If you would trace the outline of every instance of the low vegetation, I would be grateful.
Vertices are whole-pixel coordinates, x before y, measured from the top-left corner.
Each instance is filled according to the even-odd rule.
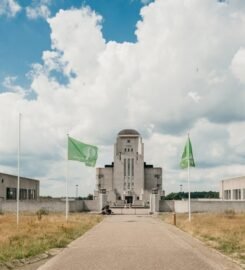
[[[8,214],[0,215],[0,262],[7,262],[16,259],[28,258],[43,253],[52,248],[62,248],[64,247],[73,240],[82,235],[96,224],[102,220],[102,217],[97,215],[81,214],[71,214],[67,223],[64,216],[65,215],[49,214],[43,211],[39,211],[34,215],[29,215],[25,214],[20,216],[20,223],[17,229],[16,220],[16,216],[12,214]]]
[[[218,199],[219,197],[219,192],[209,191],[198,191],[194,192],[191,192],[191,198],[194,199]],[[168,194],[165,198],[167,200],[178,200],[187,199],[188,197],[188,192],[179,192],[177,193],[172,193]]]
[[[177,214],[177,227],[187,232],[205,242],[210,246],[216,249],[229,256],[233,259],[237,261],[245,267],[245,214],[237,214],[232,210],[228,210],[223,214],[208,214],[206,213],[192,214],[192,219],[191,224],[188,220],[188,214]],[[161,217],[165,222],[173,224],[173,214],[162,214]]]

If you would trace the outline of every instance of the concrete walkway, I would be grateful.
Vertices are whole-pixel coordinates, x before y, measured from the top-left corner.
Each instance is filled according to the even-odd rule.
[[[39,268],[39,270],[131,270],[222,270],[240,270],[241,268],[217,252],[205,246],[198,241],[174,227],[163,222],[152,216],[116,215],[106,217],[104,221],[96,226],[80,238],[74,241],[68,248]]]

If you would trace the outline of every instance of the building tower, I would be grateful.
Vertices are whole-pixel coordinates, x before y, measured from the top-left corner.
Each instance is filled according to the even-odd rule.
[[[96,184],[95,197],[98,196],[98,192],[102,190],[108,194],[108,201],[116,205],[120,205],[125,203],[137,205],[146,205],[148,202],[153,189],[162,195],[162,168],[154,168],[153,165],[147,165],[144,161],[144,145],[142,142],[142,138],[136,130],[130,129],[124,129],[118,133],[115,145],[114,146],[114,162],[110,165],[105,165],[105,168],[96,168]]]

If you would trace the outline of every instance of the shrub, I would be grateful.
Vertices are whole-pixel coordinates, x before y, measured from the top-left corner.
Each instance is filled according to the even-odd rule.
[[[41,220],[43,215],[48,215],[49,213],[49,211],[47,209],[43,208],[39,209],[36,213],[36,214],[38,218],[38,220]]]

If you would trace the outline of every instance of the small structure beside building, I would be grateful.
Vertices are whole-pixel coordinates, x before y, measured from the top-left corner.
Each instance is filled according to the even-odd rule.
[[[225,200],[244,200],[245,202],[245,176],[241,176],[243,177],[239,177],[223,180],[221,181],[220,186],[220,199]]]
[[[12,175],[3,173],[0,173],[0,199],[5,201],[6,200],[16,200],[17,198],[17,176]],[[32,179],[23,177],[20,177],[20,200],[37,200],[39,197],[39,180]]]
[[[151,193],[158,194],[159,196],[163,195],[162,184],[162,168],[149,165],[144,162],[144,146],[141,135],[136,130],[130,129],[124,129],[118,133],[115,145],[114,146],[114,160],[111,165],[105,165],[105,168],[96,168],[96,181],[95,198],[96,200],[101,192],[106,193],[107,200],[111,205],[118,206],[126,204],[142,206],[149,205],[150,197]]]

